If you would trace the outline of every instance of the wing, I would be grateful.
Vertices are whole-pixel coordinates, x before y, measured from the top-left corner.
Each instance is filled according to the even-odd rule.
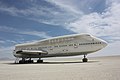
[[[47,51],[39,50],[19,50],[21,51],[16,51],[16,54],[31,54],[35,55],[40,54],[48,54],[48,52]]]

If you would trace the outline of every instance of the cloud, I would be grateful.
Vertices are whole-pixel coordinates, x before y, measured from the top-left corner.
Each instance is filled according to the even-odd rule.
[[[9,33],[21,34],[26,35],[37,36],[43,38],[50,38],[52,36],[50,36],[45,32],[38,31],[32,30],[21,30],[11,27],[4,26],[0,26],[0,31],[6,32]]]
[[[10,46],[8,47],[4,47],[0,48],[0,56],[1,54],[0,59],[2,58],[11,59],[15,58],[13,56],[13,54],[14,46]]]
[[[48,24],[56,25],[60,25],[64,26],[65,29],[72,31],[76,33],[90,33],[94,35],[101,36],[108,36],[119,37],[120,29],[119,24],[120,26],[119,20],[120,22],[120,11],[119,9],[120,5],[120,1],[118,0],[101,0],[103,1],[99,0],[86,0],[82,1],[74,0],[75,1],[71,0],[67,1],[62,0],[45,0],[44,2],[48,3],[44,5],[44,7],[40,6],[43,4],[39,5],[37,4],[38,2],[37,0],[35,1],[28,1],[28,3],[32,6],[30,6],[26,8],[20,9],[14,6],[7,7],[9,6],[6,5],[1,3],[0,7],[0,11],[7,12],[8,12],[8,14],[15,16],[20,16],[24,17],[25,15],[25,18],[36,21],[41,23]],[[21,34],[33,35],[45,37],[50,37],[46,35],[47,34],[43,32],[33,31],[26,31],[24,32],[18,32]],[[101,13],[98,11],[96,11],[96,7],[100,8],[98,9],[103,9]],[[98,4],[101,4],[103,7],[98,6]],[[47,6],[49,4],[52,6]],[[95,10],[90,10],[93,9]],[[88,12],[85,11],[87,10]],[[104,3],[104,7],[103,5]],[[11,28],[10,30],[12,30]],[[45,36],[42,36],[43,35]]]
[[[15,28],[4,26],[0,26],[0,31],[7,32],[15,32],[17,30]]]
[[[33,31],[22,31],[24,32],[19,32],[20,34],[24,34],[29,35],[38,36],[44,38],[50,38],[52,36],[48,36],[45,32]]]
[[[31,6],[20,9],[16,7],[18,6],[11,6],[11,5],[9,6],[3,3],[1,3],[0,8],[0,12],[6,12],[6,14],[7,14],[18,17],[22,17],[27,19],[36,21],[40,23],[55,25],[62,25],[66,23],[68,23],[74,20],[79,16],[77,15],[81,16],[82,14],[83,13],[79,11],[78,13],[77,10],[75,10],[71,8],[69,9],[70,6],[68,7],[64,5],[64,6],[65,7],[61,8],[63,5],[61,4],[62,6],[58,7],[60,6],[56,5],[49,1],[46,1],[46,3],[43,7],[41,2],[41,5],[36,3],[39,2],[36,0],[37,2],[33,1],[25,2],[32,5]],[[51,5],[49,8],[48,4],[52,4]]]
[[[13,55],[12,54],[15,47],[13,46],[16,44],[21,43],[32,42],[37,40],[32,40],[26,41],[23,39],[22,41],[21,39],[17,40],[8,40],[10,39],[5,40],[1,39],[3,40],[0,40],[0,56],[1,54],[0,59],[3,58],[13,59]],[[33,30],[22,30],[11,27],[4,26],[0,26],[0,30],[1,32],[10,33],[22,35],[27,35],[36,36],[42,38],[49,38],[52,36],[49,36],[46,32],[42,32]]]
[[[6,42],[2,40],[1,41],[0,39],[0,44],[2,44]]]
[[[120,8],[120,3],[114,2],[112,2],[111,7],[109,4],[109,7],[101,14],[100,14],[96,12],[95,12],[88,14],[83,15],[81,18],[73,22],[72,21],[69,25],[68,23],[68,26],[65,28],[72,31],[76,33],[91,33],[91,34],[99,36],[99,37],[103,36],[107,36],[111,37],[109,36],[113,37],[111,39],[113,38],[113,40],[115,40],[114,38],[118,37],[116,38],[119,39],[120,39],[120,34],[119,36],[120,32],[120,21],[119,23],[120,19],[120,11],[119,6]]]
[[[0,40],[0,48],[6,45],[17,44],[18,42],[19,41],[9,40]]]
[[[63,9],[69,11],[71,13],[75,13],[80,14],[82,15],[77,15],[76,14],[77,18],[75,16],[75,19],[70,21],[71,22],[67,22],[66,20],[66,24],[61,24],[63,25],[65,29],[72,31],[76,33],[89,33],[96,36],[104,38],[108,41],[110,42],[117,41],[120,39],[120,35],[119,37],[120,31],[120,26],[119,28],[120,22],[119,23],[120,19],[120,8],[119,10],[120,5],[120,1],[118,0],[88,0],[79,1],[77,0],[68,0],[70,1],[61,0],[63,1],[59,0],[45,0],[51,3],[56,6],[60,7],[60,9]],[[101,11],[100,12],[97,8],[101,9]],[[90,9],[87,8],[92,8]],[[87,10],[88,12],[85,11]],[[68,19],[70,19],[69,17]],[[99,5],[100,4],[102,5]]]
[[[83,12],[79,10],[76,9],[78,8],[74,5],[73,7],[72,3],[75,1],[71,0],[67,1],[63,0],[45,0],[48,2],[60,8],[61,9],[62,9],[66,11],[78,14],[81,14],[79,15],[83,14]]]
[[[105,7],[105,4],[106,0],[45,0],[53,4],[58,6],[62,9],[68,10],[70,12],[78,14],[86,14],[97,11],[98,12],[104,11]],[[97,9],[98,8],[100,9]]]

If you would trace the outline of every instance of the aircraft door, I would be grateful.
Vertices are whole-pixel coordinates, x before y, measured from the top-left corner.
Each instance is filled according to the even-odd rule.
[[[78,44],[76,42],[74,45],[74,48],[78,48]]]

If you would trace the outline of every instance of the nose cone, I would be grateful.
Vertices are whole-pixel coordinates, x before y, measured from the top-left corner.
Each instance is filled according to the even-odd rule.
[[[101,42],[101,45],[99,46],[101,49],[107,46],[108,44],[105,40],[98,38],[97,40]]]
[[[109,44],[105,41],[103,39],[102,41],[103,45],[102,43],[103,47],[105,47]]]

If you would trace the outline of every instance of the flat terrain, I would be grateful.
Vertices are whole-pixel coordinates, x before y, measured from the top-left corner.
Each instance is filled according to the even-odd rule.
[[[110,57],[103,57],[93,58],[89,58],[90,61],[86,63],[82,63],[81,60],[82,59],[77,58],[67,59],[63,60],[62,58],[62,61],[57,59],[51,60],[45,60],[45,63],[37,64],[38,63],[30,64],[13,64],[14,61],[0,61],[0,80],[120,80],[120,56],[112,56]]]

